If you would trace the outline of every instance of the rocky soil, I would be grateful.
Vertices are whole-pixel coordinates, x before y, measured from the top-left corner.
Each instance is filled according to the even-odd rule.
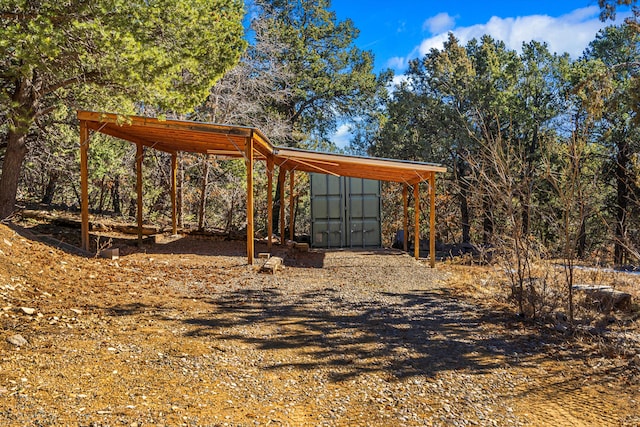
[[[600,337],[571,336],[545,327],[524,323],[485,296],[468,284],[481,281],[486,272],[478,267],[458,267],[440,264],[435,269],[398,251],[315,251],[293,254],[277,249],[287,267],[270,276],[246,264],[243,243],[187,238],[163,244],[146,243],[141,250],[124,244],[120,260],[79,257],[35,240],[20,229],[0,225],[0,425],[139,426],[281,426],[533,426],[637,426],[640,422],[640,354],[637,316],[616,330],[626,351],[616,351]]]

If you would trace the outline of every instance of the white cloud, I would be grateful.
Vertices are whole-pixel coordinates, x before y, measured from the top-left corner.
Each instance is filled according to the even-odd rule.
[[[467,27],[451,28],[450,30],[463,45],[474,38],[478,39],[487,34],[497,40],[505,41],[507,48],[520,52],[523,43],[534,40],[547,43],[551,51],[561,54],[566,52],[575,58],[579,57],[601,28],[611,24],[611,22],[602,23],[599,19],[599,9],[596,5],[575,10],[568,14],[557,17],[553,17],[546,15],[535,15],[503,18],[494,16],[488,22]],[[394,57],[395,70],[399,71],[403,70],[410,59],[423,56],[433,48],[441,49],[448,36],[448,31],[433,32],[431,37],[425,39],[402,61]],[[616,22],[620,22],[629,14],[618,14]]]
[[[393,78],[391,83],[392,87],[394,87],[398,86],[402,83],[408,81],[408,77],[404,75],[395,75]]]
[[[436,15],[427,19],[423,24],[422,30],[428,30],[431,34],[435,34],[447,31],[455,27],[455,18],[444,12]]]
[[[350,142],[353,135],[350,130],[349,125],[345,124],[341,124],[338,128],[334,134],[332,140],[338,148],[344,148],[348,146]]]
[[[391,81],[389,83],[386,87],[386,88],[389,93],[390,94],[394,94],[396,90],[401,84],[409,81],[409,79],[406,75],[402,74],[395,74]]]
[[[393,57],[388,60],[387,59],[386,67],[393,69],[400,70],[404,69],[407,65],[406,60],[404,57]]]

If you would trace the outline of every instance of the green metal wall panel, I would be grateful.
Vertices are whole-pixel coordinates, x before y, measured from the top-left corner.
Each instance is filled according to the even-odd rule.
[[[349,178],[311,173],[311,238],[313,246],[326,248],[337,247],[381,247],[381,221],[380,182],[376,181],[357,178]]]

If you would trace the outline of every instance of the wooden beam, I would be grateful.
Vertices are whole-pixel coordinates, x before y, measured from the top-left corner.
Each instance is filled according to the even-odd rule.
[[[144,154],[143,147],[142,143],[136,143],[136,175],[137,179],[136,183],[137,199],[137,217],[138,239],[138,246],[142,245],[143,232],[142,227],[143,229],[143,193],[142,195],[143,187],[142,166]]]
[[[285,188],[286,172],[286,168],[280,167],[278,179],[279,183],[280,193],[279,197],[280,203],[279,209],[280,211],[279,220],[280,218],[280,235],[281,245],[284,245],[285,241]]]
[[[309,162],[304,161],[299,159],[296,159],[291,161],[301,164],[310,168],[314,171],[317,172],[325,174],[334,176],[339,177],[340,175],[327,169],[315,165]]]
[[[403,190],[402,194],[403,200],[403,250],[408,253],[408,187],[406,183],[403,183]]]
[[[420,214],[419,199],[419,183],[415,183],[413,187],[414,195],[414,205],[415,203],[414,212],[414,255],[416,259],[419,259],[420,241],[420,223],[419,218]]]
[[[435,266],[435,226],[435,192],[436,194],[435,172],[432,172],[429,178],[429,185],[430,207],[430,230],[429,234],[430,244],[430,265],[433,269]]]
[[[247,138],[246,143],[245,161],[247,170],[247,260],[249,265],[253,265],[254,257],[254,213],[253,165],[254,160],[253,153],[253,137],[251,136]]]
[[[81,169],[80,173],[81,177],[81,246],[86,252],[90,251],[89,228],[88,195],[88,159],[89,137],[89,130],[86,121],[82,120],[80,123],[80,147]]]
[[[282,158],[289,158],[293,160],[301,159],[310,162],[314,162],[323,161],[337,164],[341,166],[357,169],[358,167],[371,170],[381,169],[411,172],[414,178],[418,172],[446,172],[446,168],[438,164],[386,159],[345,155],[330,153],[324,153],[280,147],[276,147],[276,155]]]
[[[272,155],[267,156],[267,176],[268,180],[267,185],[267,251],[271,253],[272,247],[273,225],[273,182],[274,160]]]
[[[294,194],[295,174],[295,170],[290,170],[289,175],[290,180],[289,183],[289,240],[294,241],[294,223],[295,219],[294,212],[295,214],[294,203]]]
[[[173,152],[171,159],[171,193],[172,215],[172,234],[175,235],[177,234],[177,153]]]

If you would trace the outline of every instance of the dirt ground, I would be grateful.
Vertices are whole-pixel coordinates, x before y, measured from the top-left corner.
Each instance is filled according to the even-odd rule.
[[[0,225],[0,323],[3,337],[0,343],[0,425],[7,426],[182,426],[468,426],[640,426],[640,343],[637,314],[617,323],[611,339],[570,336],[547,327],[524,323],[480,291],[485,269],[439,264],[435,269],[398,251],[315,251],[293,254],[277,248],[276,255],[284,256],[286,268],[271,276],[246,265],[245,244],[187,237],[167,243],[146,242],[141,250],[113,237],[123,255],[117,260],[81,257],[35,240],[19,228]],[[640,289],[634,275],[626,279],[631,289]],[[77,242],[78,230],[72,230],[67,241]],[[16,334],[27,341],[16,345]]]

